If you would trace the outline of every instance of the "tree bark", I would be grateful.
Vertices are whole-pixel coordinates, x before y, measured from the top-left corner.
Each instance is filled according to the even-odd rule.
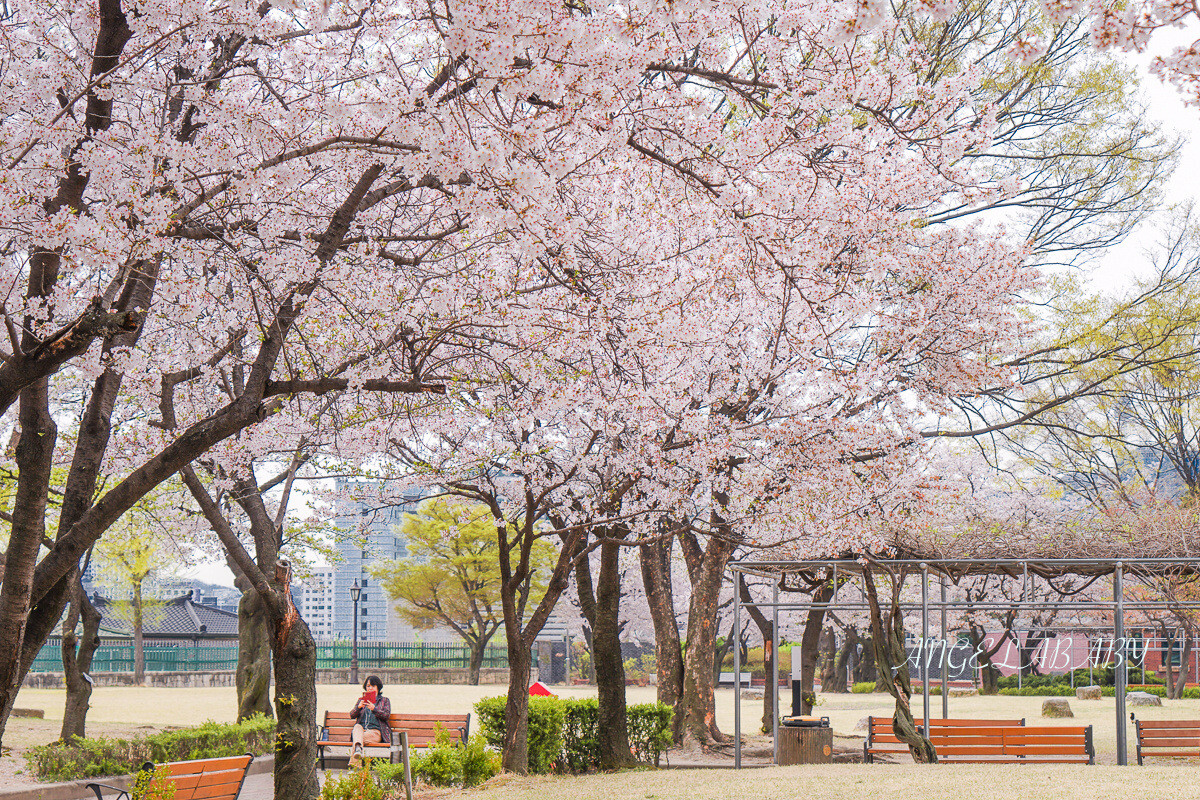
[[[683,714],[684,739],[692,741],[703,747],[727,741],[716,724],[714,686],[714,659],[716,652],[717,615],[720,603],[720,592],[726,566],[734,551],[734,546],[723,538],[710,536],[701,557],[689,566],[693,584],[689,607],[686,647],[684,658],[684,691],[680,704]]]
[[[319,795],[320,789],[316,772],[316,644],[307,625],[295,609],[287,582],[276,590],[282,613],[272,617],[271,636],[276,692],[276,736],[274,780],[274,795],[277,800],[296,798],[313,799]]]
[[[478,639],[473,640],[468,640],[468,645],[470,649],[469,674],[468,684],[474,686],[479,686],[481,670],[486,650],[486,640]]]
[[[800,648],[800,714],[811,715],[816,702],[815,679],[819,653],[818,646],[821,638],[825,609],[815,606],[819,603],[827,603],[833,594],[833,582],[827,582],[816,589],[812,596],[813,604],[809,608]]]
[[[763,733],[770,733],[773,729],[777,706],[776,696],[778,687],[772,679],[775,654],[772,648],[773,619],[769,620],[753,602],[743,575],[738,573],[738,590],[744,607],[759,630],[763,643],[764,667],[764,686],[763,711],[760,730]]]
[[[672,708],[672,740],[678,745],[683,739],[683,716],[678,705],[683,694],[684,669],[682,648],[674,605],[670,560],[673,538],[666,538],[660,541],[642,545],[639,554],[644,587],[655,632],[655,649],[657,680],[657,701]]]
[[[508,637],[508,657],[510,673],[505,711],[505,726],[502,750],[502,765],[505,770],[522,774],[528,773],[528,701],[529,681],[532,662],[529,646],[525,644],[524,636]]]
[[[92,682],[83,676],[90,672],[94,655],[100,644],[99,629],[102,616],[84,592],[78,571],[73,576],[74,587],[68,615],[63,627],[62,654],[66,692],[63,722],[60,735],[61,740],[65,742],[86,738],[86,718],[92,692]],[[82,635],[76,638],[76,629],[82,619]]]
[[[142,589],[142,580],[135,580],[132,584],[133,597],[132,602],[132,613],[134,674],[133,679],[136,685],[141,686],[145,684],[144,631],[144,615]]]
[[[619,602],[621,587],[619,568],[620,545],[612,541],[605,541],[600,548],[600,564],[596,590],[594,639],[595,643],[594,658],[599,702],[597,728],[599,767],[607,770],[633,766],[628,733],[625,674],[619,637]],[[623,538],[622,532],[612,531],[612,538]]]
[[[893,733],[907,745],[916,763],[935,763],[938,757],[930,740],[917,729],[910,704],[912,693],[900,600],[903,576],[891,576],[892,594],[887,620],[883,618],[872,572],[867,568],[864,572],[864,584],[868,600],[876,662],[881,674],[890,677],[886,682],[887,689],[895,699],[895,710],[893,716]]]
[[[820,667],[821,683],[823,692],[837,692],[838,678],[836,668],[837,638],[833,626],[827,626],[822,632],[819,641]]]
[[[1186,686],[1188,671],[1188,663],[1191,650],[1192,637],[1185,629],[1183,638],[1179,672],[1173,687],[1172,699],[1178,699],[1183,697],[1183,693]]]
[[[238,605],[239,638],[238,643],[238,662],[235,682],[238,696],[238,720],[242,721],[256,714],[272,717],[273,713],[270,694],[272,668],[271,621],[267,608],[259,595],[244,578],[239,577],[237,585],[243,592]]]
[[[844,632],[844,638],[841,646],[837,651],[833,666],[834,684],[829,690],[838,693],[845,693],[849,691],[848,683],[850,679],[853,666],[857,659],[857,648],[859,641],[857,629],[853,626],[847,626]]]

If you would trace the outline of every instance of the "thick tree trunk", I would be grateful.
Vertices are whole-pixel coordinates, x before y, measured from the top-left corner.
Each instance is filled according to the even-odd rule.
[[[734,545],[714,536],[709,538],[702,557],[694,569],[689,565],[693,583],[689,609],[686,650],[684,657],[684,690],[680,705],[683,715],[684,738],[703,746],[724,742],[727,738],[718,730],[715,715],[714,676],[714,659],[716,648],[717,616],[725,568],[734,550]]]
[[[854,665],[857,660],[857,649],[859,642],[857,629],[853,626],[848,626],[844,633],[844,638],[841,646],[837,652],[833,668],[834,682],[833,686],[829,687],[829,691],[840,693],[845,693],[849,691],[848,685]]]
[[[836,667],[837,639],[833,626],[827,626],[821,634],[818,645],[819,651],[821,686],[823,692],[838,692],[838,681]]]
[[[816,702],[815,681],[819,652],[819,647],[824,621],[825,609],[814,606],[809,609],[800,647],[800,686],[801,698],[800,711],[802,715],[811,715]],[[825,603],[833,596],[833,583],[828,583],[820,586],[813,594],[813,603]]]
[[[938,757],[930,740],[917,729],[910,704],[912,692],[900,599],[903,576],[892,576],[892,595],[887,620],[883,618],[874,582],[874,577],[869,570],[864,570],[864,584],[868,600],[876,662],[881,674],[892,678],[887,681],[887,688],[896,700],[893,718],[893,733],[907,745],[916,763],[935,763]]]
[[[316,646],[309,628],[294,607],[289,588],[285,585],[279,592],[277,601],[282,607],[283,615],[271,618],[271,640],[275,679],[276,735],[274,779],[274,797],[278,800],[315,800],[320,792],[316,770],[317,758],[316,735]]]
[[[873,638],[868,636],[860,640],[861,652],[854,668],[853,683],[877,682],[878,678],[874,656],[874,645]]]
[[[46,533],[45,516],[57,428],[48,408],[48,381],[42,380],[20,391],[18,421],[22,432],[15,451],[18,475],[6,553],[4,577],[0,588],[0,652],[7,655],[0,659],[0,737],[10,715],[24,677],[20,655],[26,645],[25,636],[30,611],[36,560]]]
[[[1037,654],[1047,637],[1046,631],[1042,629],[1034,631],[1027,631],[1025,641],[1018,647],[1020,663],[1019,668],[1023,677],[1028,677],[1042,674],[1036,660]]]
[[[530,653],[530,646],[519,633],[516,637],[509,636],[508,657],[510,674],[505,711],[505,732],[502,750],[502,765],[504,770],[526,775],[529,771],[527,734],[528,722],[529,679],[532,661]]]
[[[681,643],[675,611],[670,568],[670,556],[673,538],[641,546],[639,555],[644,587],[655,632],[655,649],[657,680],[657,701],[673,708],[672,727],[673,741],[677,744],[683,740],[683,716],[678,706],[683,693],[684,669]]]
[[[474,686],[478,686],[480,681],[480,674],[486,650],[487,640],[481,638],[467,641],[470,650],[469,671],[468,684]]]
[[[596,589],[595,620],[594,636],[595,642],[594,658],[599,702],[597,728],[600,769],[618,769],[634,764],[629,742],[626,700],[625,674],[619,637],[620,630],[618,613],[620,592],[619,556],[620,546],[614,542],[605,542],[600,549],[600,565]]]
[[[77,571],[72,575],[75,586],[67,618],[63,626],[62,655],[66,693],[63,722],[60,737],[65,742],[86,738],[86,718],[92,692],[92,682],[84,677],[90,670],[94,655],[100,644],[99,630],[101,615],[83,589]],[[76,629],[82,619],[82,632],[77,640]]]
[[[1183,697],[1183,693],[1186,686],[1188,671],[1188,663],[1191,651],[1192,637],[1185,632],[1183,641],[1181,647],[1180,669],[1176,680],[1173,685],[1174,690],[1172,694],[1172,699],[1179,699]]]
[[[268,717],[273,716],[270,694],[272,663],[271,627],[272,623],[266,607],[257,592],[250,588],[247,581],[239,578],[238,585],[243,591],[238,608],[239,635],[238,644],[238,663],[235,678],[238,700],[238,721],[244,720],[256,714],[262,714]]]

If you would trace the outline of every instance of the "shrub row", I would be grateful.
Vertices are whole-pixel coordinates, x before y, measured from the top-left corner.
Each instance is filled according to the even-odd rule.
[[[998,679],[997,684],[999,688],[1034,688],[1046,686],[1071,685],[1071,673],[1034,675],[1025,676],[1019,680],[1016,675],[1005,676]],[[1113,686],[1115,682],[1115,668],[1110,665],[1091,668],[1079,668],[1075,670],[1074,683],[1077,686],[1098,685],[1103,686]],[[1163,681],[1153,670],[1145,670],[1143,678],[1143,672],[1139,667],[1129,666],[1128,671],[1130,678],[1142,678],[1142,683],[1162,685]]]
[[[1007,687],[999,689],[999,695],[1016,696],[1063,696],[1074,697],[1076,693],[1075,689],[1066,684],[1052,684],[1050,685],[1018,687]],[[1166,698],[1165,686],[1142,686],[1133,688],[1129,691],[1140,691]],[[1200,699],[1200,687],[1186,687],[1183,692],[1183,699]],[[1113,697],[1115,693],[1114,686],[1101,686],[1102,696]]]
[[[260,714],[241,723],[221,724],[210,721],[198,727],[164,732],[133,739],[100,738],[77,740],[69,744],[57,743],[31,748],[25,755],[31,771],[43,780],[62,781],[134,773],[148,760],[157,763],[238,755],[249,752],[257,755],[272,752],[275,727],[274,721]]]
[[[562,699],[551,697],[530,697],[529,705],[528,740],[529,770],[535,773],[561,772],[582,773],[597,768],[599,761],[598,722],[598,702],[595,698],[575,699]],[[665,704],[651,703],[627,706],[628,733],[634,757],[639,763],[656,764],[660,755],[671,743],[671,708]],[[482,698],[475,707],[483,734],[488,744],[499,748],[503,744],[505,697]]]

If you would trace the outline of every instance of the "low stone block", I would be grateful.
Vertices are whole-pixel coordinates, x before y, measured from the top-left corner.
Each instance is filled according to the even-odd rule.
[[[1044,700],[1041,712],[1042,717],[1063,718],[1075,717],[1066,698],[1056,697],[1051,697]]]
[[[960,688],[949,688],[949,697],[957,697],[978,696],[978,689],[971,687],[964,687]]]
[[[1092,685],[1093,686],[1076,687],[1076,696],[1078,700],[1100,700],[1102,697],[1102,690],[1100,686]]]
[[[1162,706],[1162,701],[1158,696],[1145,692],[1138,691],[1136,692],[1127,692],[1126,697],[1126,704],[1132,706]]]

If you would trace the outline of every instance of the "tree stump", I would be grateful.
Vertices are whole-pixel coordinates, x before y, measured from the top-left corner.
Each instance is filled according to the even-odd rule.
[[[1102,697],[1102,691],[1101,686],[1093,685],[1084,687],[1077,687],[1076,692],[1076,696],[1078,700],[1100,700]]]
[[[1056,697],[1051,697],[1044,700],[1042,707],[1041,714],[1043,717],[1064,718],[1074,717],[1074,715],[1066,698]]]
[[[1162,706],[1162,701],[1158,696],[1145,692],[1137,691],[1139,692],[1127,692],[1126,697],[1127,704],[1131,706]]]
[[[779,738],[778,759],[776,763],[780,765],[809,764],[825,764],[832,763],[832,729],[828,727],[800,727],[780,726],[778,730]]]

